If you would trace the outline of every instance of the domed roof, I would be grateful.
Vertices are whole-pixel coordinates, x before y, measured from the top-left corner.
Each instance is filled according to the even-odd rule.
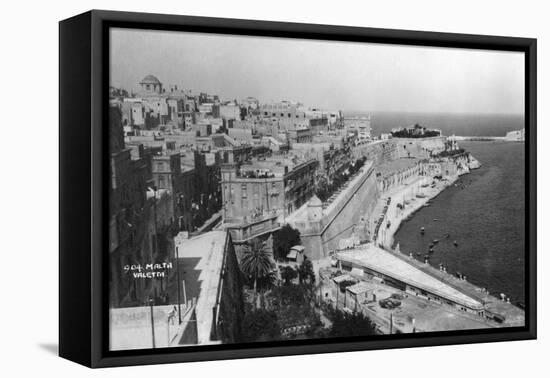
[[[146,75],[148,76],[144,77],[140,83],[141,84],[161,84],[161,83],[158,79],[158,78],[153,75]]]

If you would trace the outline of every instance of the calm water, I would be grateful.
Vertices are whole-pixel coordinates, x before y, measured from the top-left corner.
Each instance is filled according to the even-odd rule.
[[[372,134],[377,135],[390,132],[392,128],[408,126],[417,123],[430,128],[436,128],[442,130],[444,135],[480,136],[504,136],[506,132],[523,128],[525,118],[521,115],[464,114],[428,113],[373,112],[374,113],[354,112],[344,112],[344,116],[360,116],[371,115],[371,120]]]
[[[431,206],[423,208],[407,221],[403,222],[395,238],[404,253],[414,252],[427,253],[429,243],[434,239],[442,240],[434,247],[430,262],[435,268],[442,262],[448,264],[448,272],[453,274],[458,271],[467,276],[468,281],[487,289],[495,295],[503,293],[511,297],[512,302],[524,301],[525,210],[524,160],[525,156],[524,143],[498,142],[462,142],[461,146],[468,150],[483,164],[481,168],[461,177],[457,182],[458,187],[451,186],[433,200]],[[422,226],[426,228],[425,236],[421,235],[419,231]],[[442,239],[445,233],[450,233],[449,239]],[[453,245],[454,239],[458,242],[458,248]]]

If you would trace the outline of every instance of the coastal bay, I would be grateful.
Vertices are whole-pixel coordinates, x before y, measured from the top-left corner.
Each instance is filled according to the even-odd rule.
[[[524,144],[509,142],[464,142],[460,144],[483,164],[481,168],[463,176],[432,200],[430,206],[421,208],[411,217],[402,223],[395,236],[395,241],[399,242],[401,251],[406,254],[413,253],[420,253],[419,259],[428,252],[430,242],[436,239],[441,240],[434,246],[434,253],[430,255],[430,265],[437,266],[441,263],[446,265],[449,273],[459,272],[467,277],[468,281],[487,289],[497,297],[502,292],[514,302],[524,302],[524,254],[525,248],[524,197]],[[420,227],[425,227],[425,235],[420,234]],[[448,232],[449,238],[443,238]],[[457,247],[452,243],[457,240]]]

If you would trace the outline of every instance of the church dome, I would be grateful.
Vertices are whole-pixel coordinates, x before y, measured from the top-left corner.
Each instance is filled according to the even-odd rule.
[[[161,83],[158,79],[158,78],[153,75],[146,75],[148,76],[144,77],[140,83],[141,84],[155,84],[160,85]]]

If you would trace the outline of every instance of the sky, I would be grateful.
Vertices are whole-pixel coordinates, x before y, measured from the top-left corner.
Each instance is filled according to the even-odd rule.
[[[174,84],[197,93],[202,92],[219,95],[223,99],[241,99],[248,96],[256,97],[263,103],[284,100],[298,101],[309,107],[318,107],[330,110],[513,114],[522,114],[524,110],[524,54],[519,52],[460,49],[277,38],[125,29],[111,29],[110,58],[111,85],[138,92],[140,80],[148,74],[154,74],[164,85]]]

